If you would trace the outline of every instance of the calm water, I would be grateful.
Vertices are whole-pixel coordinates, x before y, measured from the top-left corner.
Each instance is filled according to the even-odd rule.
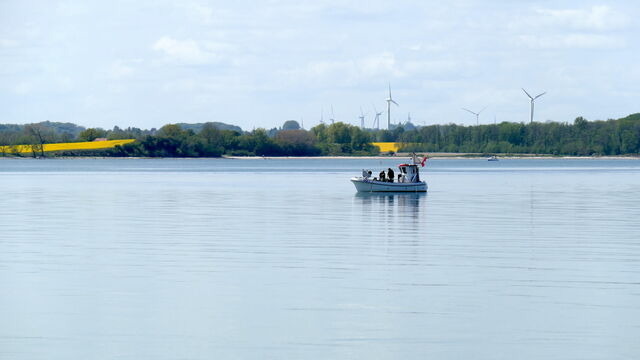
[[[431,160],[423,175],[430,187],[428,195],[357,195],[348,178],[367,168],[377,171],[397,164],[398,160],[0,160],[0,359],[638,359],[640,350],[640,160]]]

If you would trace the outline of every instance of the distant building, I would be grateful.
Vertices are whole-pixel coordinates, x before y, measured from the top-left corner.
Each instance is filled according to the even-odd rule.
[[[301,129],[301,127],[299,123],[297,121],[293,120],[288,120],[283,124],[282,129],[283,130],[297,130]]]
[[[93,140],[94,142],[101,141],[108,141],[108,139],[106,138],[97,138]]]

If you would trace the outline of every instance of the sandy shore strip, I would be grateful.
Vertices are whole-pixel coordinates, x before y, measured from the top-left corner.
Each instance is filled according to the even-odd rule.
[[[19,157],[7,155],[8,156],[0,156],[0,160],[25,160],[29,159],[33,160],[52,159],[102,159],[125,160],[137,160],[141,159],[158,160],[169,160],[173,159],[190,160],[206,159],[221,160],[241,160],[274,159],[272,160],[285,159],[320,160],[333,159],[337,160],[344,159],[376,160],[393,159],[402,160],[410,158],[410,153],[399,153],[394,155],[362,156],[232,156],[224,155],[221,157],[111,157],[98,156],[94,157],[90,156],[50,156],[34,158],[31,156],[25,156]],[[609,159],[616,160],[640,160],[640,155],[597,156],[564,156],[537,154],[494,154],[500,159],[546,159],[550,160],[559,159],[584,159],[605,160]],[[486,159],[490,156],[476,153],[426,153],[428,159]],[[416,153],[419,158],[423,157],[425,153],[420,153]]]
[[[303,156],[284,156],[280,157],[266,156],[228,156],[224,155],[223,158],[230,159],[236,159],[240,160],[245,159],[249,160],[262,159],[304,159],[308,160],[319,159],[361,159],[366,160],[399,159],[410,158],[410,154],[401,153],[391,156],[311,156],[307,157]],[[636,155],[604,156],[564,156],[533,154],[495,154],[500,159],[604,159],[613,159],[640,160],[640,156]],[[489,155],[476,154],[472,153],[427,153],[428,159],[487,159]],[[423,157],[425,153],[416,153],[419,158]]]

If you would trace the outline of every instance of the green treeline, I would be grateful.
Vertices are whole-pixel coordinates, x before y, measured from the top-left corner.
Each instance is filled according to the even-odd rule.
[[[113,156],[179,157],[216,157],[224,155],[247,156],[308,156],[331,155],[361,155],[376,154],[378,149],[371,144],[372,134],[355,126],[339,123],[328,126],[321,124],[308,131],[299,129],[268,131],[260,128],[251,132],[242,133],[231,130],[221,130],[211,124],[205,124],[199,132],[184,128],[176,124],[165,125],[153,135],[147,135],[139,138],[137,142],[118,147],[111,152]]]
[[[505,122],[493,125],[463,126],[452,124],[421,127],[415,131],[403,132],[396,140],[405,144],[401,151],[452,152],[547,154],[560,155],[619,155],[640,153],[640,114],[634,114],[621,119],[602,121],[588,121],[579,116],[572,124],[554,122],[525,124]]]
[[[529,124],[505,122],[493,125],[465,126],[453,124],[416,127],[411,124],[395,127],[391,130],[371,130],[339,122],[329,125],[321,124],[309,130],[301,129],[296,121],[287,121],[281,128],[261,129],[245,132],[236,126],[219,123],[189,124],[168,124],[159,129],[144,130],[135,128],[105,130],[100,128],[85,128],[69,123],[46,122],[24,125],[0,125],[0,145],[35,144],[82,141],[92,141],[102,138],[113,140],[134,138],[137,142],[105,150],[65,151],[53,155],[73,156],[81,155],[159,157],[218,157],[224,155],[247,156],[309,156],[332,155],[376,155],[379,151],[371,142],[401,142],[401,151],[480,153],[519,153],[565,155],[623,155],[640,153],[640,114],[634,114],[618,120],[588,121],[579,116],[572,124],[554,122]]]
[[[0,125],[0,145],[30,145],[41,149],[42,145],[50,143],[92,141],[99,139],[115,140],[122,139],[136,139],[136,142],[110,149],[92,150],[74,150],[60,151],[55,153],[33,152],[32,156],[113,156],[126,157],[130,156],[143,157],[218,157],[224,155],[247,156],[308,156],[331,155],[370,155],[379,153],[378,148],[370,144],[375,140],[375,133],[342,123],[336,123],[328,126],[323,124],[315,127],[309,131],[301,129],[296,121],[288,121],[279,129],[259,129],[249,132],[244,132],[238,127],[221,123],[187,124],[168,124],[159,129],[143,130],[136,128],[105,130],[100,128],[82,128],[72,124],[47,122],[23,125]],[[0,156],[23,156],[16,153],[0,153]]]

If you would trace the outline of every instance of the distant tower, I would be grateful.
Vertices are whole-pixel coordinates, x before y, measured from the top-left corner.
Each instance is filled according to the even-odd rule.
[[[534,122],[533,121],[534,115],[534,101],[538,98],[547,93],[545,92],[544,92],[534,97],[532,97],[523,87],[522,89],[526,95],[530,98],[530,123]]]
[[[391,103],[393,103],[397,106],[399,106],[398,103],[393,100],[391,92],[390,83],[389,84],[389,96],[386,100],[388,109],[387,108],[388,118],[388,125],[387,129],[389,130],[391,129],[390,124],[390,115]]]
[[[486,109],[486,107],[484,108],[478,112],[477,113],[465,108],[462,108],[462,110],[464,110],[470,113],[475,115],[476,117],[476,125],[479,125],[479,117],[480,113]]]
[[[375,106],[376,105],[373,105],[375,114],[374,122],[373,127],[374,128],[378,130],[380,129],[379,122],[380,120],[380,116],[384,113],[382,112],[378,112]]]
[[[333,107],[331,104],[331,116],[329,120],[331,121],[331,124],[334,124],[335,120]]]
[[[364,129],[365,127],[365,114],[363,112],[362,106],[361,108],[360,106],[361,114],[359,117],[361,124],[361,128]]]

